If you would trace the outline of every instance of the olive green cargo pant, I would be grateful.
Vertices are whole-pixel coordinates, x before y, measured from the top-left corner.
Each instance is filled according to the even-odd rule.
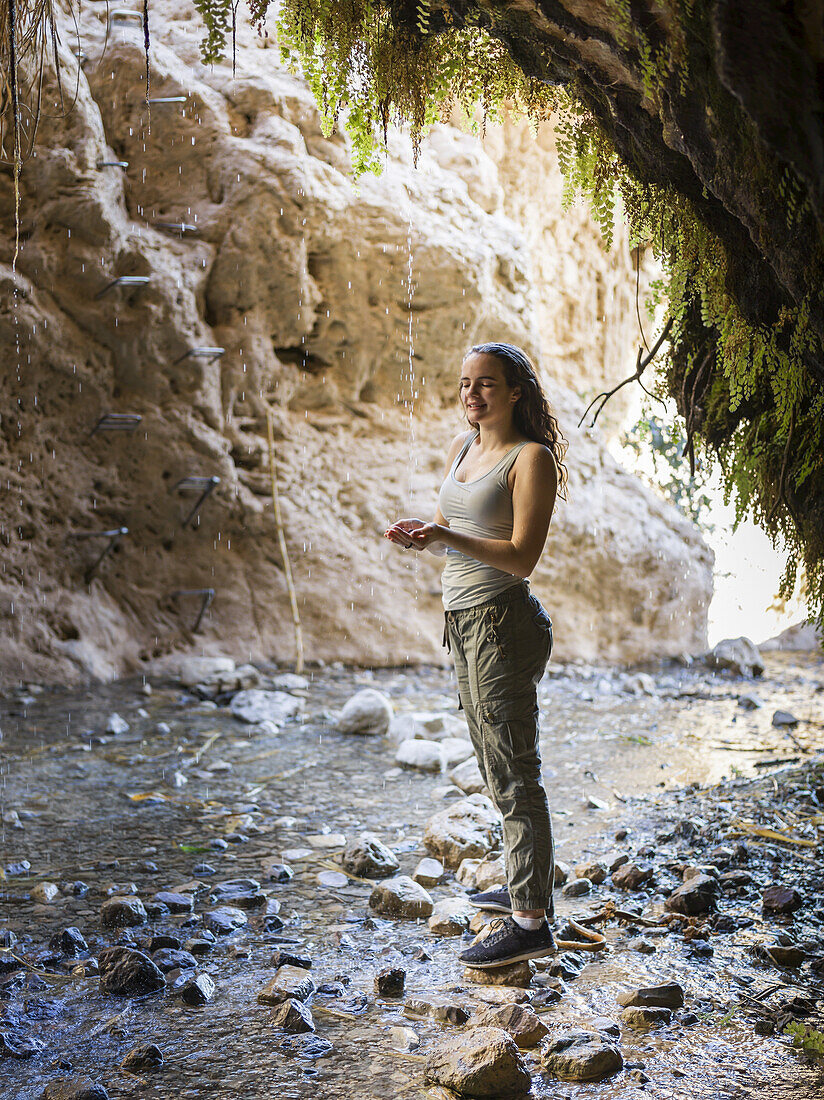
[[[507,883],[514,910],[546,910],[550,919],[554,914],[552,891],[554,883],[554,849],[548,801],[541,777],[537,685],[543,675],[552,647],[552,622],[540,603],[530,592],[527,583],[522,581],[485,603],[456,611],[445,611],[444,644],[452,654],[459,688],[459,707],[464,710],[480,771],[491,799],[502,816]]]

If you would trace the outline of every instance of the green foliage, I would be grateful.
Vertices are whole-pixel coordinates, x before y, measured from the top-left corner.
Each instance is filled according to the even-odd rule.
[[[793,1045],[802,1049],[808,1054],[815,1057],[824,1058],[824,1033],[812,1027],[801,1022],[790,1022],[785,1029],[785,1033],[791,1036],[793,1040]]]
[[[642,177],[634,165],[620,159],[582,84],[561,88],[524,75],[495,33],[501,6],[461,6],[463,23],[442,0],[280,0],[276,31],[283,59],[306,78],[319,105],[324,132],[344,124],[351,138],[354,174],[379,170],[390,123],[409,124],[416,158],[426,129],[458,108],[472,131],[510,110],[526,115],[533,125],[553,116],[566,203],[580,196],[587,200],[609,248],[617,210],[628,223],[631,247],[650,247],[664,274],[652,290],[652,301],[665,301],[672,324],[668,356],[658,364],[654,386],[673,397],[684,420],[689,459],[719,462],[727,501],[734,500],[736,521],[751,515],[788,554],[780,595],[789,596],[803,562],[810,608],[824,628],[824,400],[809,362],[824,360],[824,352],[810,322],[811,299],[788,300],[776,317],[733,299],[726,247],[684,193]],[[690,95],[691,64],[706,66],[703,50],[711,33],[705,7],[692,0],[666,0],[663,21],[639,21],[634,0],[605,0],[611,26],[625,63],[638,78],[642,113],[656,115],[666,97]],[[809,209],[802,179],[774,154],[763,152],[758,168],[766,200],[784,210],[788,231],[797,232]],[[208,28],[203,59],[216,60],[224,50],[233,12],[232,0],[195,0]],[[692,518],[701,518],[700,488],[675,469],[664,451],[660,454],[677,500]],[[653,448],[674,447],[675,430],[648,422],[646,442]],[[248,0],[253,23],[262,31],[272,0]],[[820,273],[812,270],[807,284],[820,294]],[[735,116],[742,127],[751,125],[741,113]]]
[[[647,412],[620,438],[620,443],[641,458],[650,455],[653,463],[653,475],[647,478],[680,512],[703,530],[709,532],[713,529],[707,518],[712,499],[703,491],[706,484],[706,474],[702,464],[692,475],[684,452],[686,436],[681,423],[675,418],[667,420]]]

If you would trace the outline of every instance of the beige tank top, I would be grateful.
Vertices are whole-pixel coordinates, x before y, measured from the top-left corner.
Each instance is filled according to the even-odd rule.
[[[458,466],[480,433],[475,432],[466,440],[441,487],[439,494],[439,509],[453,530],[477,537],[500,539],[511,539],[513,528],[513,514],[512,497],[507,484],[508,473],[527,440],[510,449],[493,468],[480,477],[464,484],[454,477]],[[483,563],[451,548],[447,548],[446,561],[442,576],[443,602],[445,610],[458,610],[486,602],[513,585],[521,583],[521,578]]]

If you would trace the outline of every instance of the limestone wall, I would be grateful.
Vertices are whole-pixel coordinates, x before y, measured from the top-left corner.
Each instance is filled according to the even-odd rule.
[[[2,680],[115,675],[182,647],[255,659],[293,656],[291,617],[270,503],[265,411],[274,408],[278,477],[309,658],[390,664],[442,659],[438,558],[403,554],[380,537],[388,522],[405,514],[432,515],[448,442],[462,428],[455,393],[462,351],[473,341],[508,338],[536,354],[569,442],[570,501],[560,503],[532,585],[554,617],[557,659],[631,660],[703,649],[711,581],[711,554],[690,525],[609,458],[601,432],[574,428],[588,397],[631,371],[635,345],[634,274],[624,239],[607,255],[584,210],[562,211],[551,137],[509,123],[479,139],[443,125],[428,140],[416,170],[405,137],[396,133],[384,172],[352,184],[346,138],[324,139],[310,91],[241,27],[234,78],[229,63],[205,69],[199,62],[200,23],[188,3],[153,3],[152,97],[186,96],[186,103],[146,106],[143,40],[138,23],[113,24],[105,51],[106,7],[84,7],[79,24],[88,61],[77,73],[68,22],[60,46],[74,103],[61,117],[54,78],[47,80],[35,156],[24,165],[21,196],[22,244],[15,271],[12,176],[0,175],[0,340],[3,352],[0,463],[8,489],[0,505],[4,565],[0,578]],[[173,489],[188,474],[221,478],[193,529],[179,523],[193,499]],[[87,585],[83,573],[106,541],[71,536],[123,526],[130,530]],[[143,419],[134,434],[90,432],[104,412],[137,412]],[[198,599],[170,593],[209,586],[216,596],[197,636],[191,637]],[[150,277],[144,288],[105,287],[124,274]],[[627,406],[615,401],[605,417],[605,430],[614,431]],[[186,354],[199,345],[226,348],[215,361]],[[127,160],[126,170],[98,163]]]

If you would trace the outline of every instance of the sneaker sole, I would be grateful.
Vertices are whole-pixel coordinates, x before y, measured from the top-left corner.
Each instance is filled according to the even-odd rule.
[[[544,949],[524,952],[513,956],[504,960],[499,960],[487,962],[469,962],[459,958],[463,965],[471,968],[480,969],[488,969],[510,965],[522,961],[551,956],[556,953],[556,947],[552,946]]]
[[[479,903],[474,901],[471,896],[467,899],[471,905],[481,910],[500,912],[507,914],[512,914],[512,909],[511,908],[498,903]]]

